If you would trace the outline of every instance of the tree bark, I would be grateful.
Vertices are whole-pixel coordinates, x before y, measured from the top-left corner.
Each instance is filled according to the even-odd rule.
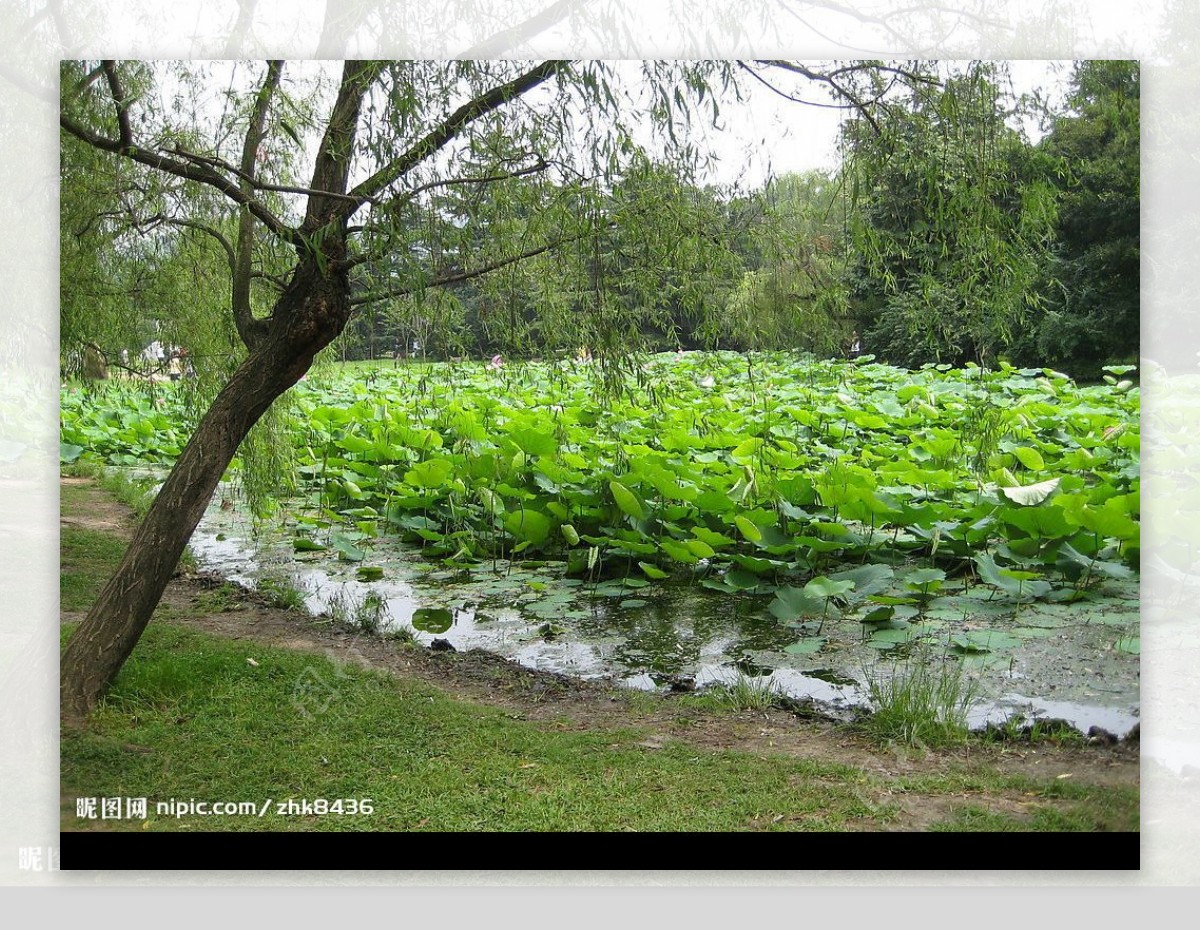
[[[271,316],[270,335],[241,364],[205,414],[137,530],[119,566],[68,643],[61,660],[60,694],[63,717],[68,721],[80,721],[100,700],[141,636],[217,486],[245,436],[278,396],[297,382],[309,368],[316,353],[340,333],[350,316],[349,283],[343,271],[324,274],[311,256],[300,264]]]

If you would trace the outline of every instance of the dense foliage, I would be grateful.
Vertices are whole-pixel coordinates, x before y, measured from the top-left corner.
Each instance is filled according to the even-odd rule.
[[[855,313],[868,350],[899,364],[916,365],[926,361],[989,364],[1002,355],[1042,300],[1035,284],[1044,262],[1053,222],[1053,195],[1045,179],[1038,176],[1029,146],[1007,125],[995,67],[978,65],[936,88],[920,88],[879,122],[856,121],[847,127],[847,143],[854,154],[852,178],[859,206],[852,227],[857,260],[851,269]]]
[[[1096,579],[1131,577],[1139,552],[1138,389],[1125,379],[1082,389],[1054,370],[926,367],[911,373],[881,364],[820,362],[781,354],[688,353],[650,358],[624,397],[598,403],[586,365],[380,367],[309,380],[297,390],[298,425],[290,435],[305,493],[289,504],[296,549],[336,548],[346,559],[365,559],[376,536],[398,536],[454,567],[516,556],[565,560],[569,574],[634,576],[644,583],[679,574],[731,593],[778,591],[778,613],[827,615],[832,600],[861,601],[891,584],[893,567],[907,567],[908,597],[872,602],[890,620],[965,571],[1009,597],[1077,597]],[[151,401],[132,388],[64,394],[63,458],[93,457],[114,464],[171,461],[181,426],[169,390]]]
[[[356,276],[358,308],[336,349],[341,359],[488,357],[534,357],[586,348],[599,357],[632,349],[798,348],[824,355],[842,355],[861,333],[863,350],[893,364],[916,366],[929,362],[1051,364],[1080,377],[1097,377],[1102,364],[1136,360],[1139,332],[1139,71],[1137,61],[1077,62],[1064,112],[1041,112],[1050,132],[1034,146],[1013,125],[1021,105],[1007,90],[1002,66],[978,62],[935,83],[916,81],[872,115],[860,113],[845,126],[846,165],[836,174],[787,175],[751,191],[702,185],[675,166],[649,159],[617,130],[604,157],[623,159],[622,179],[609,186],[555,171],[519,172],[488,186],[487,197],[470,185],[434,187],[386,221],[387,256]],[[153,339],[184,346],[219,376],[240,353],[224,313],[226,258],[206,230],[169,223],[176,190],[150,187],[68,139],[63,176],[63,349],[67,372],[78,373],[87,344],[98,347],[110,363],[137,355]],[[499,255],[500,243],[560,239],[558,249],[443,288],[423,286]],[[529,154],[489,135],[480,149],[502,165]],[[284,182],[292,179],[294,151],[272,151],[268,163]],[[276,257],[267,256],[251,296],[265,300]],[[290,98],[283,131],[308,118],[304,102]],[[231,240],[233,229],[216,213],[202,224]],[[98,210],[116,191],[124,205]]]
[[[1102,365],[1136,360],[1139,336],[1139,225],[1138,62],[1086,61],[1076,63],[1064,112],[1037,112],[1050,131],[1034,145],[1015,127],[1014,116],[1030,115],[1031,104],[1012,98],[1001,66],[980,62],[936,85],[917,83],[876,117],[852,119],[844,132],[848,160],[840,173],[779,176],[755,191],[741,192],[687,184],[658,167],[593,203],[603,215],[617,219],[603,247],[587,256],[532,263],[484,287],[466,286],[416,307],[366,308],[342,344],[342,358],[384,358],[394,349],[427,357],[535,356],[558,346],[552,337],[602,279],[606,298],[628,313],[618,343],[653,348],[803,349],[823,355],[843,355],[859,333],[864,350],[894,364],[965,363],[1053,364],[1079,377],[1098,378]],[[647,216],[673,218],[663,228],[676,242],[662,276],[627,277]],[[572,339],[603,348],[613,340],[571,328]]]
[[[1056,182],[1059,189],[1055,260],[1046,268],[1045,311],[1020,346],[1021,357],[1070,367],[1073,372],[1093,376],[1105,362],[1136,361],[1140,334],[1140,223],[1139,64],[1135,61],[1082,61],[1076,65],[1069,98],[1070,113],[1058,117],[1039,148],[1062,165]]]

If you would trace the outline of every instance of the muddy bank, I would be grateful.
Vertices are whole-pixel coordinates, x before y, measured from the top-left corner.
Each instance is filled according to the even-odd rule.
[[[512,716],[567,730],[634,728],[647,733],[641,744],[650,752],[674,739],[709,748],[784,755],[834,762],[893,777],[968,768],[1034,776],[1068,776],[1079,781],[1104,785],[1138,785],[1139,755],[1135,740],[1118,743],[1042,742],[973,743],[934,753],[898,746],[880,747],[850,727],[804,706],[718,713],[690,705],[687,693],[649,694],[632,690],[611,679],[588,680],[526,667],[481,650],[439,651],[414,643],[348,630],[304,612],[273,606],[264,594],[245,589],[212,572],[192,569],[175,574],[153,621],[180,624],[233,639],[324,655],[338,664],[352,664],[423,681],[459,699],[502,708]],[[130,511],[84,480],[74,482],[78,498],[63,521],[80,525],[104,525],[112,532],[126,534],[133,521]],[[913,798],[906,819],[910,830],[941,819],[950,800]],[[63,622],[79,621],[80,614],[63,614]]]
[[[647,583],[641,578],[584,579],[564,575],[561,564],[538,562],[483,564],[456,571],[424,560],[419,550],[382,537],[368,542],[350,558],[333,546],[323,551],[294,551],[292,537],[278,527],[253,527],[229,496],[212,505],[190,546],[200,565],[249,587],[291,588],[312,613],[357,621],[366,609],[372,628],[405,634],[423,645],[448,644],[458,651],[485,650],[530,669],[662,693],[720,683],[750,683],[838,720],[851,720],[870,706],[869,681],[906,673],[908,660],[931,661],[972,681],[978,692],[968,720],[977,731],[1012,720],[1064,722],[1085,735],[1095,728],[1124,738],[1140,721],[1140,670],[1137,656],[1118,647],[1136,639],[1138,623],[1137,583],[1115,583],[1092,603],[1008,602],[981,585],[937,600],[916,623],[867,625],[851,619],[823,626],[825,645],[813,654],[796,653],[797,630],[768,613],[769,596],[718,591],[699,583]]]

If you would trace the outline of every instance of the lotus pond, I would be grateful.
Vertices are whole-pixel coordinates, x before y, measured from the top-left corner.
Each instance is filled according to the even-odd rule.
[[[819,361],[781,354],[686,353],[650,357],[628,378],[623,393],[602,396],[587,364],[347,366],[297,385],[290,445],[299,481],[272,519],[251,518],[230,485],[223,489],[192,543],[200,561],[249,584],[286,583],[302,589],[311,608],[369,628],[410,630],[419,639],[494,650],[527,665],[585,676],[610,675],[642,688],[745,677],[836,709],[865,704],[865,681],[918,660],[959,664],[982,685],[976,723],[1022,712],[1125,733],[1136,722],[1138,705],[1139,391],[1121,368],[1089,387],[1048,369],[898,369],[871,361]],[[62,455],[117,466],[168,466],[186,437],[189,422],[175,385],[108,384],[62,395]]]

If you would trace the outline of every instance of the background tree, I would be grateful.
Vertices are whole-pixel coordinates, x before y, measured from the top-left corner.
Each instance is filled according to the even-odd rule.
[[[849,345],[853,327],[849,317],[844,280],[845,260],[844,203],[837,181],[821,171],[775,178],[740,205],[747,231],[739,246],[746,269],[727,297],[723,311],[710,320],[708,331],[717,344],[739,349],[798,348],[824,355],[841,355]]]
[[[857,262],[852,270],[851,295],[865,350],[897,364],[995,362],[1040,306],[1039,276],[1046,262],[1054,215],[1054,193],[1030,148],[1017,131],[1007,126],[996,64],[976,63],[938,88],[922,86],[890,104],[878,120],[855,119],[846,127],[846,146],[852,157],[847,178],[852,199],[851,226]]]
[[[349,61],[331,82],[297,69],[299,80],[279,61],[224,76],[229,90],[219,99],[193,92],[189,84],[211,83],[217,64],[204,79],[183,66],[105,62],[69,65],[64,76],[60,124],[66,135],[128,166],[139,185],[161,192],[164,222],[206,234],[225,253],[229,268],[228,311],[245,353],[203,416],[129,545],[122,562],[67,645],[61,661],[61,703],[68,718],[85,714],[97,701],[135,646],[219,480],[252,427],[345,328],[358,304],[426,294],[434,288],[479,279],[555,251],[596,255],[599,239],[617,221],[604,213],[603,200],[632,166],[646,161],[646,128],[658,127],[661,153],[685,180],[692,178],[699,154],[685,141],[689,122],[715,105],[714,93],[732,91],[737,70],[731,63],[646,62],[640,71],[649,100],[621,93],[616,67],[599,62]],[[598,276],[589,313],[572,315],[582,334],[602,337],[628,329],[631,311]],[[436,200],[451,189],[462,196],[470,222],[446,222]],[[871,66],[845,66],[824,76],[822,85],[847,98],[846,76]],[[647,235],[644,267],[657,268],[671,236]],[[806,68],[768,64],[788,79],[806,83],[823,77]],[[307,162],[314,151],[306,180],[298,184],[290,166]]]
[[[1045,310],[1020,347],[1020,357],[1032,364],[1054,364],[1077,376],[1097,377],[1102,364],[1137,362],[1140,337],[1140,69],[1138,61],[1100,60],[1076,62],[1067,101],[1070,111],[1053,117],[1050,132],[1040,143],[1041,152],[1059,166],[1054,176],[1058,195],[1055,260],[1049,271]]]

